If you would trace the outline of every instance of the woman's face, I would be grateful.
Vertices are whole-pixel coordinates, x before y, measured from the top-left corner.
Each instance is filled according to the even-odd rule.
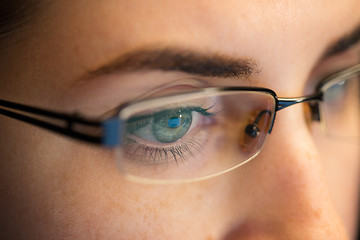
[[[360,59],[360,44],[355,45],[345,50],[330,54],[329,47],[345,36],[354,32],[360,23],[360,2],[356,0],[314,1],[310,0],[248,1],[128,1],[105,0],[101,1],[78,0],[74,1],[53,1],[40,3],[36,15],[25,27],[3,42],[0,57],[1,99],[67,112],[80,112],[87,116],[101,116],[127,101],[141,97],[179,91],[184,88],[198,88],[200,83],[207,86],[259,86],[273,89],[280,96],[289,97],[300,96],[312,93],[320,78],[358,63]],[[355,236],[356,228],[359,181],[359,142],[345,142],[325,137],[317,125],[306,122],[303,104],[278,112],[274,128],[260,154],[247,164],[228,173],[206,180],[190,183],[163,185],[135,183],[124,178],[117,169],[112,153],[105,149],[67,138],[0,115],[0,186],[1,238],[13,239],[318,239],[344,239]],[[178,71],[162,70],[146,66],[121,66],[110,68],[101,68],[126,54],[144,51],[148,54],[164,49],[186,51],[203,56],[221,56],[227,59],[251,59],[257,66],[256,74],[249,79],[232,77],[205,76]]]

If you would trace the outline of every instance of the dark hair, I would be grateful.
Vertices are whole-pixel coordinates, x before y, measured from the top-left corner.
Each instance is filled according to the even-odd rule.
[[[9,37],[19,31],[22,27],[26,25],[30,19],[34,14],[34,9],[37,4],[36,2],[39,2],[39,0],[0,0],[0,40]]]

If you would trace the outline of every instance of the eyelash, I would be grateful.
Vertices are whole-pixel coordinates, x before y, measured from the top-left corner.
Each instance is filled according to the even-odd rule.
[[[141,163],[150,164],[160,164],[169,162],[169,156],[172,157],[176,164],[178,164],[179,160],[186,161],[188,156],[194,156],[194,151],[200,151],[203,141],[200,139],[194,138],[186,141],[177,145],[166,147],[154,147],[142,144],[132,139],[127,139],[126,145],[133,149],[131,152],[126,153],[132,156],[130,160],[135,160]],[[136,144],[135,150],[131,145]],[[141,154],[137,154],[138,151]],[[134,157],[138,155],[138,158]]]
[[[134,136],[127,137],[124,144],[126,150],[126,155],[128,159],[131,159],[131,161],[137,161],[143,164],[154,164],[169,163],[170,156],[177,165],[179,162],[179,160],[186,161],[188,156],[194,156],[196,151],[200,151],[206,140],[206,136],[202,136],[198,137],[190,137],[182,142],[171,146],[166,146],[166,144],[161,144],[164,146],[151,146],[144,143],[139,142]],[[218,112],[214,113],[208,112],[213,106],[208,108],[194,107],[190,107],[189,109],[198,113],[203,117],[210,118],[208,119],[203,119],[200,127],[197,126],[193,129],[186,133],[186,135],[194,135],[198,136],[202,134],[201,132],[207,136],[205,129],[196,129],[197,127],[200,128],[208,125],[215,121],[215,116]],[[142,119],[138,126],[142,126]],[[194,130],[196,133],[191,134]],[[141,141],[145,141],[142,138]]]

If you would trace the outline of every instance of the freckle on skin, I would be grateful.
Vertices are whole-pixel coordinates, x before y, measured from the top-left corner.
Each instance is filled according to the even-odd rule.
[[[314,211],[314,215],[317,219],[321,219],[320,218],[322,214],[321,215],[321,210],[317,210],[319,209],[315,210]]]

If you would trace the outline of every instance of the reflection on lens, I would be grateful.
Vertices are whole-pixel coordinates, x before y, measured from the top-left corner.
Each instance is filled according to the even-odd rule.
[[[359,126],[360,120],[360,74],[358,73],[347,79],[335,82],[326,88],[324,92],[323,101],[323,106],[322,113],[326,123],[326,129],[329,135],[334,137],[351,139],[359,137],[360,130]]]
[[[238,166],[251,159],[257,154],[264,142],[272,122],[275,110],[275,99],[273,94],[255,91],[201,91],[172,96],[151,101],[141,102],[128,108],[124,128],[123,143],[118,152],[118,164],[120,169],[125,175],[143,179],[152,179],[162,181],[170,181],[191,180],[209,177]],[[251,136],[246,133],[246,127],[252,123],[257,129],[256,136]]]

